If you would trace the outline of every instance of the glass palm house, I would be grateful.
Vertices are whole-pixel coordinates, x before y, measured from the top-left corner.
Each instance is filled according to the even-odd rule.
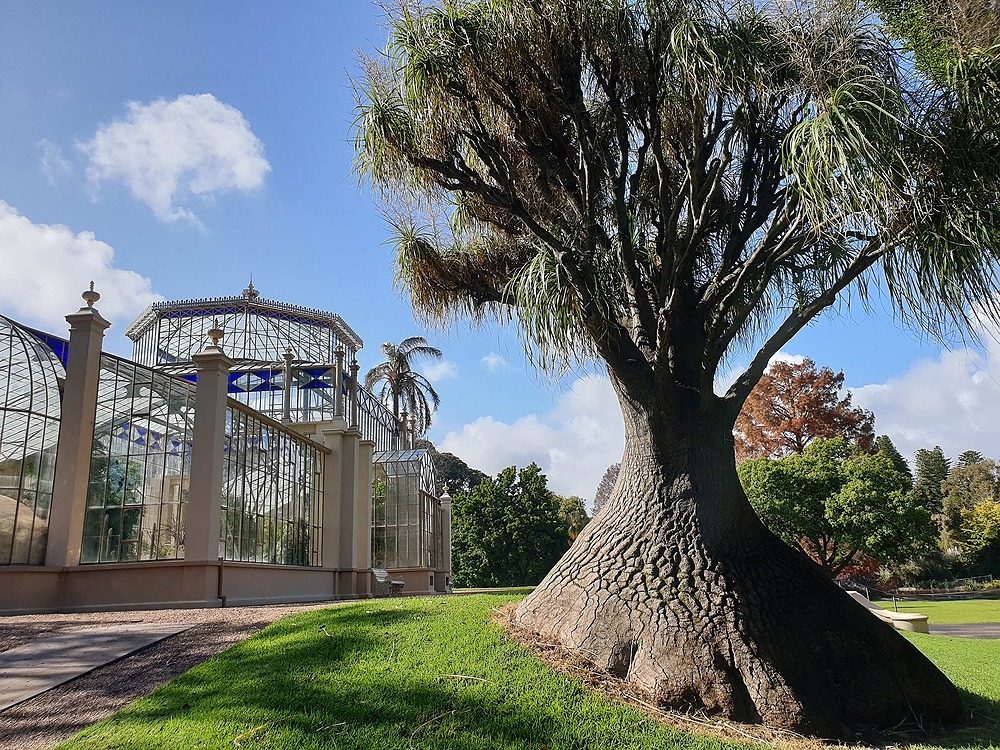
[[[251,282],[238,296],[152,303],[124,332],[134,345],[133,361],[101,352],[86,494],[78,541],[80,566],[183,560],[189,556],[188,509],[198,395],[198,356],[209,339],[219,342],[228,360],[224,433],[220,426],[222,477],[219,540],[219,560],[280,566],[332,568],[345,563],[329,559],[331,535],[342,535],[328,508],[330,448],[317,441],[317,427],[339,420],[373,445],[366,522],[370,528],[367,565],[396,570],[419,568],[439,573],[451,557],[441,546],[450,543],[450,512],[435,498],[433,467],[426,452],[412,449],[412,439],[383,404],[358,382],[356,355],[364,342],[338,314],[262,298]],[[0,356],[7,366],[0,383],[0,571],[18,566],[44,566],[60,442],[61,417],[71,342],[0,317]]]

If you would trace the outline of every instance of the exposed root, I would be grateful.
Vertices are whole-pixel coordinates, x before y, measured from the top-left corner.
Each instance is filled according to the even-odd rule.
[[[933,743],[936,735],[938,739],[957,736],[955,731],[944,733],[916,732],[898,727],[866,737],[857,743],[844,743],[805,736],[792,731],[773,728],[757,724],[745,724],[700,712],[684,712],[664,709],[656,705],[639,689],[596,665],[584,651],[573,650],[544,640],[537,634],[528,632],[513,623],[513,617],[519,603],[515,602],[493,609],[493,621],[505,631],[510,638],[555,671],[572,676],[590,688],[616,701],[638,709],[661,724],[680,730],[718,738],[756,742],[784,750],[827,750],[850,747],[859,750],[870,748],[885,750],[910,746],[912,742]],[[964,734],[963,729],[958,729],[957,734]]]
[[[801,750],[828,750],[835,744],[806,737],[790,731],[755,725],[741,724],[699,712],[686,713],[661,709],[649,701],[649,697],[636,687],[600,668],[583,652],[567,649],[557,644],[545,642],[535,634],[527,632],[512,623],[517,602],[493,609],[493,619],[513,640],[554,670],[574,677],[592,689],[614,700],[639,709],[662,724],[678,729],[721,738],[746,740],[773,745],[774,747]]]

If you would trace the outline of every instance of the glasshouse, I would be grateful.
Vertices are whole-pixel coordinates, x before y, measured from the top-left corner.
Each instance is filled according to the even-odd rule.
[[[412,448],[413,434],[359,381],[356,355],[364,343],[339,315],[262,298],[251,282],[239,296],[153,303],[125,331],[135,348],[132,361],[102,351],[103,333],[110,325],[94,307],[101,297],[92,287],[82,295],[87,305],[66,318],[70,325],[68,340],[0,317],[0,350],[6,362],[0,404],[0,613],[142,607],[213,606],[368,597],[381,590],[378,582],[390,580],[406,594],[447,590],[450,584],[450,500],[436,497],[433,466],[426,451]]]

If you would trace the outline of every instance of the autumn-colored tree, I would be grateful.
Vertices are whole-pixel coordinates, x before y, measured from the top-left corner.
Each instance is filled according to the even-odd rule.
[[[808,358],[799,363],[780,361],[772,363],[751,393],[738,418],[734,432],[737,462],[752,458],[779,458],[793,454],[800,454],[809,443],[818,438],[830,439],[842,437],[866,449],[872,445],[874,436],[874,415],[851,405],[851,395],[840,398],[845,376],[842,371],[836,374],[828,366],[817,370],[815,363]]]

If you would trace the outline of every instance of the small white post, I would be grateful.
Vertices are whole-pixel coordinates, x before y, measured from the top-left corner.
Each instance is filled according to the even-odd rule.
[[[338,345],[336,349],[336,360],[334,378],[335,387],[334,400],[334,417],[343,417],[344,413],[343,402],[343,369],[345,352],[342,345]]]
[[[292,372],[292,364],[293,352],[291,347],[286,347],[284,354],[284,364],[283,403],[283,411],[282,422],[288,424],[292,422],[291,415]]]

